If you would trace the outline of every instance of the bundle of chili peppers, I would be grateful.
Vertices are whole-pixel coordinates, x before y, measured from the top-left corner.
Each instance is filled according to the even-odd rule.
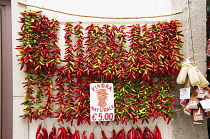
[[[74,71],[74,67],[73,69],[74,63],[74,57],[73,50],[74,50],[71,37],[73,33],[73,25],[72,27],[71,23],[67,23],[64,30],[66,31],[65,40],[66,45],[67,47],[65,50],[65,56],[63,61],[65,62],[65,65],[60,67],[58,70],[56,81],[57,91],[58,91],[56,97],[55,96],[56,102],[56,109],[55,113],[57,114],[56,116],[58,119],[58,121],[64,122],[63,119],[70,118],[71,118],[69,111],[72,111],[73,106],[74,106],[73,102],[74,102],[72,95],[74,91],[73,90],[72,88],[75,86],[74,75],[73,77]]]
[[[89,100],[90,96],[88,91],[89,89],[89,85],[94,78],[88,77],[85,76],[84,67],[84,60],[83,39],[84,39],[83,34],[83,28],[80,24],[80,23],[73,27],[72,23],[68,22],[65,26],[65,40],[67,47],[64,61],[66,64],[59,69],[58,76],[56,80],[58,87],[58,92],[56,97],[57,101],[56,100],[57,107],[55,113],[57,114],[56,117],[63,123],[63,119],[67,119],[68,122],[69,120],[72,126],[73,120],[73,119],[77,118],[77,125],[88,122],[90,125],[89,110]],[[73,36],[78,39],[77,40],[75,45],[72,44],[72,36]]]
[[[129,26],[104,25],[92,24],[85,28],[83,28],[81,23],[76,24],[69,22],[65,24],[65,41],[66,45],[64,61],[60,57],[60,49],[57,45],[58,39],[56,31],[60,28],[57,19],[50,20],[40,12],[28,11],[23,11],[21,19],[22,25],[20,35],[21,46],[17,46],[20,52],[18,56],[21,66],[21,71],[24,67],[26,75],[26,82],[24,82],[25,93],[24,112],[24,117],[38,119],[42,119],[49,115],[54,115],[64,124],[64,119],[72,123],[75,118],[78,125],[88,122],[90,125],[90,117],[89,100],[90,96],[89,87],[90,83],[108,82],[114,83],[115,89],[114,93],[115,105],[115,119],[118,124],[121,120],[125,125],[130,120],[140,123],[146,122],[153,116],[153,121],[160,116],[169,123],[173,115],[174,98],[171,93],[174,88],[173,84],[174,80],[173,78],[180,70],[180,63],[183,59],[182,54],[180,50],[182,46],[181,36],[183,36],[178,29],[181,25],[180,21],[174,20],[161,22],[154,24],[141,26],[137,24]],[[55,105],[55,109],[52,109],[52,105]],[[57,79],[53,82],[53,77]],[[62,60],[63,64],[59,65]]]
[[[54,100],[53,97],[53,93],[56,87],[53,82],[53,78],[58,69],[58,64],[61,64],[60,57],[60,49],[57,44],[58,44],[58,37],[56,32],[59,30],[59,23],[56,19],[49,20],[46,16],[42,15],[40,11],[34,12],[36,11],[25,11],[21,13],[22,17],[20,17],[20,23],[22,23],[21,30],[18,34],[22,37],[18,39],[21,43],[21,45],[16,47],[20,53],[18,56],[21,66],[20,70],[24,69],[25,74],[26,72],[25,82],[23,82],[24,86],[26,90],[25,95],[25,102],[21,103],[25,106],[23,111],[25,112],[24,117],[29,117],[30,121],[34,118],[35,119],[43,119],[42,115],[45,117],[53,114],[52,105],[51,105]]]
[[[41,123],[37,128],[36,133],[36,139],[80,139],[80,134],[78,130],[75,130],[73,134],[71,130],[68,126],[67,129],[64,127],[62,127],[62,126],[57,129],[56,128],[53,124],[53,126],[50,132],[48,134],[48,130],[47,132],[46,128],[42,127]],[[85,136],[85,132],[83,132],[82,137],[82,139],[87,139],[86,134]]]
[[[105,131],[101,129],[101,137],[104,139],[162,139],[162,135],[160,130],[158,126],[156,124],[154,131],[151,130],[147,127],[143,128],[145,129],[143,130],[139,127],[135,128],[133,127],[129,130],[126,132],[124,128],[118,131],[118,133],[114,128],[111,133],[112,134],[110,138],[107,136]],[[46,128],[42,127],[42,124],[41,124],[37,127],[36,134],[36,139],[81,139],[93,139],[95,138],[94,131],[90,133],[89,138],[88,137],[86,134],[86,131],[83,131],[81,135],[79,130],[75,130],[73,133],[69,127],[66,128],[62,126],[57,129],[56,128],[53,124],[53,126],[50,132],[47,131]]]
[[[143,128],[145,129],[143,130],[139,127],[135,128],[133,127],[129,130],[128,130],[127,134],[126,131],[123,129],[122,129],[117,133],[115,129],[112,130],[112,137],[109,139],[162,139],[162,135],[160,130],[158,126],[155,126],[155,127],[154,131],[151,130],[147,127]],[[102,130],[102,136],[104,139],[108,139],[104,132]]]

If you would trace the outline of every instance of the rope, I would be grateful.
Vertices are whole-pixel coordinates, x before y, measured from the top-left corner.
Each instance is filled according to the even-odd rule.
[[[89,18],[93,18],[108,19],[138,19],[149,18],[153,18],[162,17],[171,16],[183,13],[183,11],[176,12],[171,14],[161,15],[157,16],[159,15],[153,16],[137,17],[105,17],[95,16],[83,15],[68,13],[60,11],[47,8],[37,6],[24,3],[20,2],[16,2],[19,4],[31,7],[35,7],[36,8],[50,11],[59,13],[73,16],[85,17]]]
[[[193,60],[195,65],[196,65],[195,60],[195,56],[194,47],[193,36],[192,25],[191,20],[192,22],[191,18],[191,14],[190,3],[192,3],[188,0],[187,5],[188,3],[188,19],[190,31],[190,37],[192,50]],[[189,37],[188,36],[188,38],[189,38]],[[188,51],[188,50],[187,49],[187,51]]]

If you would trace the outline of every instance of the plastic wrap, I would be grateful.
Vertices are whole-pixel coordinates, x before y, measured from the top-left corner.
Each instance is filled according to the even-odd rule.
[[[192,114],[192,111],[189,107],[189,102],[184,108],[183,110],[185,114],[190,115]]]
[[[198,76],[200,80],[200,87],[205,87],[209,85],[209,83],[202,73],[197,69],[196,71]]]
[[[193,115],[194,121],[199,121],[204,119],[204,112],[202,108],[202,107],[197,108],[199,109],[193,109]]]
[[[189,102],[189,99],[182,99],[181,98],[180,103],[182,106],[182,107],[186,107]]]
[[[183,66],[180,71],[177,78],[177,83],[180,84],[184,84],[186,80],[189,67],[186,65],[187,66]]]
[[[195,97],[197,96],[192,96],[190,99],[188,105],[189,103],[189,108],[192,109],[198,109],[199,104],[200,102],[198,101],[201,101],[197,98]]]
[[[193,120],[193,124],[203,124],[204,120],[196,121],[195,121],[193,117],[192,122]]]
[[[192,88],[190,81],[188,76],[187,75],[186,80],[184,84],[184,88]]]
[[[189,65],[188,74],[190,82],[193,87],[200,84],[200,80],[196,70],[195,67],[194,67],[191,65]]]
[[[194,87],[194,96],[195,94],[197,98],[203,99],[205,97],[205,93],[206,91],[202,88],[198,86],[199,87]]]
[[[209,87],[205,87],[205,94],[204,99],[210,99],[210,93],[209,92],[210,88]]]
[[[205,111],[204,116],[208,118],[210,117],[210,111],[206,112]]]

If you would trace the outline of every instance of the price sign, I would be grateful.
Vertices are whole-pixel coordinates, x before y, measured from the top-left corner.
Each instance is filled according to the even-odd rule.
[[[91,118],[93,122],[94,121],[113,121],[114,117],[114,113],[93,113]]]
[[[190,88],[181,88],[180,91],[180,99],[190,99]]]
[[[114,90],[113,83],[91,83],[90,86],[90,120],[93,121],[113,121],[114,119]]]
[[[201,100],[200,103],[203,109],[206,109],[208,112],[210,108],[210,99],[205,99],[207,100]]]

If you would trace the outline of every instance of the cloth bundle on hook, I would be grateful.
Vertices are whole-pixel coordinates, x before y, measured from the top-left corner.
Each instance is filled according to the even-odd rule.
[[[195,86],[205,87],[209,85],[209,83],[202,73],[198,70],[196,66],[194,66],[194,63],[190,62],[189,57],[184,63],[183,61],[182,67],[178,75],[177,80],[176,80],[178,84],[186,84],[186,81],[191,82],[190,83],[190,85],[194,87]],[[189,84],[187,86],[190,87]],[[189,81],[188,80],[189,77]]]
[[[189,65],[188,73],[187,71],[189,79],[192,86],[194,86],[199,85],[201,81],[200,80],[196,70],[197,70],[196,67],[192,66],[194,65],[189,64],[188,67]]]

